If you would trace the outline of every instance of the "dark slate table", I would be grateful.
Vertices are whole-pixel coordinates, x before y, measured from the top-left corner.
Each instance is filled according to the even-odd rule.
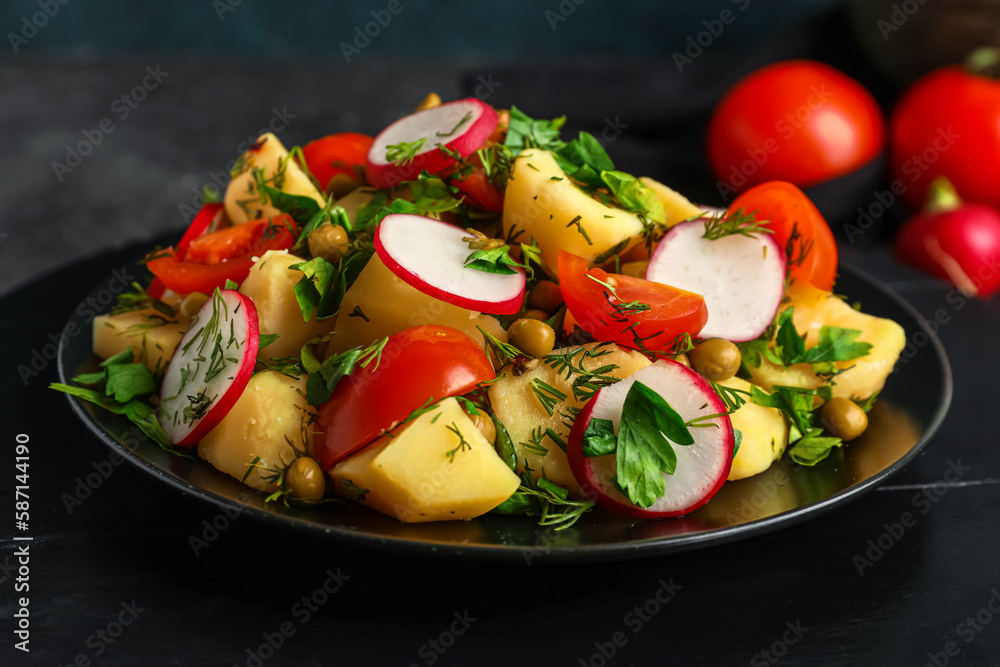
[[[503,565],[407,556],[356,549],[240,517],[229,519],[212,506],[185,496],[118,461],[78,423],[63,400],[44,389],[57,375],[46,353],[81,296],[112,268],[137,255],[144,240],[184,226],[180,207],[231,158],[238,145],[279,113],[289,117],[283,135],[290,145],[333,130],[376,130],[434,88],[446,98],[469,93],[493,76],[497,105],[515,101],[539,115],[568,112],[581,129],[599,130],[609,117],[629,125],[609,148],[624,168],[661,177],[711,202],[712,189],[700,151],[704,115],[732,79],[770,58],[813,53],[808,43],[793,35],[736,64],[704,59],[690,79],[677,76],[671,63],[562,63],[539,70],[515,65],[363,62],[349,68],[337,64],[150,60],[1,62],[4,168],[0,279],[6,294],[0,300],[4,475],[0,479],[0,506],[6,515],[0,535],[0,665],[467,665],[912,664],[997,664],[1000,650],[1000,470],[996,410],[998,303],[967,301],[960,309],[947,299],[948,287],[894,263],[879,232],[841,248],[844,259],[869,271],[903,294],[926,318],[945,308],[951,319],[939,329],[955,370],[955,397],[947,422],[921,457],[879,489],[819,518],[755,538],[694,552],[621,563]],[[18,593],[14,487],[16,434],[30,437],[30,591]],[[59,183],[52,164],[108,117],[115,129]],[[112,104],[159,65],[168,75],[123,119]],[[16,597],[30,597],[30,655],[14,650]],[[21,377],[37,350],[38,376]],[[195,554],[191,537],[207,540]]]

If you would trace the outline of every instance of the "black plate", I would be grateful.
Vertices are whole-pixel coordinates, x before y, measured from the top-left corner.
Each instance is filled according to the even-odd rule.
[[[921,330],[927,336],[921,353],[898,365],[870,416],[868,432],[814,468],[804,468],[781,461],[759,476],[729,483],[705,506],[684,518],[655,521],[629,519],[598,508],[585,515],[573,528],[558,533],[538,527],[531,518],[489,515],[470,521],[406,524],[358,506],[323,505],[308,509],[285,508],[279,503],[264,504],[264,497],[202,461],[191,461],[168,454],[149,441],[133,438],[128,420],[70,396],[72,409],[99,439],[142,470],[180,490],[226,509],[239,508],[245,513],[282,526],[311,531],[317,535],[360,546],[444,556],[496,560],[611,560],[653,555],[714,545],[773,530],[816,516],[868,491],[913,460],[931,439],[944,418],[952,397],[952,376],[947,357],[936,335],[921,324],[921,318],[903,299],[857,269],[842,265],[836,291],[862,302],[866,313],[894,319],[905,328],[908,342]],[[62,381],[97,368],[98,359],[92,354],[89,336],[63,337],[59,353],[59,372]],[[75,313],[70,322],[85,329],[90,325]]]

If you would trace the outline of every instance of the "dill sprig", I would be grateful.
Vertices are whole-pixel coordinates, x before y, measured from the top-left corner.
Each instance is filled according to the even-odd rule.
[[[724,237],[737,234],[752,237],[758,234],[773,234],[772,230],[766,226],[767,220],[757,220],[756,215],[757,211],[746,213],[742,207],[734,211],[717,216],[710,216],[705,219],[705,232],[702,238],[710,240],[717,240]]]

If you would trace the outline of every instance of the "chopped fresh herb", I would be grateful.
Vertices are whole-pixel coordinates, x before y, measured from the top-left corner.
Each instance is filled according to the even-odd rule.
[[[550,120],[543,120],[530,118],[516,107],[512,106],[510,110],[510,118],[508,131],[504,143],[515,156],[527,148],[540,148],[546,150],[557,150],[565,144],[560,139],[560,131],[566,121],[565,116]]]
[[[663,225],[666,221],[664,205],[656,196],[652,189],[634,176],[620,171],[607,170],[600,173],[601,179],[615,197],[620,208],[627,211],[642,215],[650,221]]]
[[[733,235],[741,235],[751,237],[761,234],[773,234],[772,230],[765,225],[769,221],[756,219],[756,211],[747,214],[742,207],[735,211],[718,216],[710,216],[705,219],[705,231],[703,238],[711,240],[716,240]]]
[[[300,225],[306,225],[321,212],[322,208],[313,198],[299,195],[290,194],[283,191],[279,187],[275,187],[280,179],[278,174],[267,179],[262,168],[255,168],[253,172],[256,184],[260,193],[261,203],[269,203],[279,210],[289,215]],[[276,185],[268,184],[269,180]]]
[[[458,426],[454,423],[447,425],[447,429],[453,433],[458,437],[459,441],[458,445],[454,448],[446,452],[445,455],[452,464],[457,453],[467,450],[471,450],[471,445],[465,438]]]
[[[112,315],[149,308],[153,308],[167,317],[174,317],[176,311],[171,306],[160,300],[149,295],[146,289],[136,282],[131,283],[133,291],[120,294],[117,298],[117,301],[111,312]]]
[[[566,399],[567,395],[561,391],[544,382],[539,377],[531,380],[530,385],[533,392],[549,416],[553,416],[555,406]]]
[[[321,257],[316,257],[308,261],[290,265],[289,269],[301,271],[304,275],[296,284],[293,289],[305,322],[310,321],[315,314],[317,320],[322,321],[334,316],[338,313],[346,289],[338,279],[338,269]]]
[[[578,232],[583,236],[588,245],[593,245],[593,242],[586,230],[582,224],[582,216],[578,215],[572,219],[566,226],[568,228],[572,226],[576,227]]]
[[[279,338],[280,338],[280,334],[276,333],[270,334],[259,334],[259,342],[258,349],[262,349],[266,347],[274,342]]]
[[[734,428],[733,430],[734,436],[734,440],[733,457],[735,458],[741,446],[743,438],[743,434],[741,430]]]
[[[607,419],[595,418],[588,423],[583,436],[583,455],[589,457],[606,455],[615,453],[617,446],[617,436],[614,431],[613,422]]]
[[[874,404],[877,400],[881,390],[879,390],[870,395],[869,397],[863,400],[856,399],[852,399],[861,409],[867,413],[871,410]]]
[[[157,389],[152,373],[144,363],[112,364],[106,368],[107,378],[106,393],[120,403],[127,403],[133,399],[151,394]]]
[[[302,365],[309,374],[306,387],[306,397],[309,404],[319,406],[327,401],[342,378],[353,373],[359,366],[364,368],[374,363],[373,371],[377,369],[381,359],[381,355],[388,339],[382,338],[364,347],[358,347],[333,355],[320,364],[306,345],[302,350]]]
[[[359,487],[350,480],[345,478],[339,478],[340,485],[347,491],[355,496],[358,501],[364,501],[367,494],[370,493],[370,489]]]
[[[348,314],[348,317],[358,317],[362,318],[366,323],[371,321],[361,308],[360,305],[356,305],[353,309],[351,313]]]
[[[449,132],[445,133],[437,132],[435,133],[437,137],[445,138],[453,136],[458,130],[472,118],[472,112],[470,111],[465,114],[465,115]]]
[[[822,436],[822,429],[814,428],[809,430],[805,436],[795,442],[793,447],[789,451],[789,458],[797,464],[805,466],[812,466],[827,458],[834,448],[842,446],[843,442],[839,437]]]
[[[406,166],[413,162],[416,157],[421,151],[426,142],[426,138],[422,137],[412,142],[402,142],[387,146],[385,159],[398,166]]]
[[[665,494],[666,488],[662,473],[673,474],[676,468],[676,455],[670,443],[684,446],[694,444],[694,439],[683,419],[661,395],[639,382],[635,382],[629,390],[624,403],[619,428],[617,444],[617,484],[625,495],[634,503],[642,507],[648,507]]]
[[[515,515],[539,516],[539,525],[552,527],[558,532],[569,528],[585,513],[595,506],[595,501],[572,500],[565,491],[542,476],[537,483],[534,479],[530,466],[526,463],[520,475],[521,484],[511,497],[493,510],[493,513]]]

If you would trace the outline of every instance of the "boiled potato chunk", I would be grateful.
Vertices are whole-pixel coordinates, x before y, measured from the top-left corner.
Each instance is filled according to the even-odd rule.
[[[311,426],[316,414],[304,397],[306,381],[304,376],[296,380],[275,371],[266,370],[253,375],[243,393],[223,420],[202,439],[198,446],[198,455],[220,470],[240,480],[246,475],[245,484],[260,491],[273,492],[279,489],[273,482],[264,479],[273,473],[264,469],[283,470],[298,456],[312,456],[312,439]],[[256,457],[260,457],[256,467],[247,475],[248,469]]]
[[[385,514],[409,523],[475,518],[491,510],[510,497],[519,486],[520,480],[499,457],[454,397],[448,398],[404,427],[381,437],[363,450],[338,464],[329,471],[337,491]]]
[[[666,219],[665,226],[671,227],[684,220],[700,215],[704,213],[699,207],[691,202],[684,196],[665,185],[649,177],[640,177],[640,181],[652,189],[656,197],[664,206]]]
[[[262,202],[253,174],[254,168],[263,168],[268,185],[289,194],[307,197],[314,200],[321,207],[325,206],[325,199],[307,175],[289,155],[288,151],[273,133],[265,133],[258,138],[255,146],[242,155],[238,164],[242,170],[231,179],[224,196],[224,207],[229,220],[235,225],[262,218],[280,215],[280,211],[269,203]]]
[[[572,371],[568,380],[566,370],[557,370],[556,364],[544,362],[516,377],[509,366],[503,370],[504,375],[489,387],[489,397],[495,415],[505,426],[514,445],[518,461],[518,472],[523,471],[526,463],[531,466],[536,481],[543,473],[547,479],[567,489],[575,496],[582,497],[582,492],[569,467],[566,453],[548,437],[543,437],[540,442],[532,443],[533,433],[537,435],[550,428],[565,442],[570,429],[564,422],[570,409],[580,409],[585,402],[575,398],[572,388],[573,381],[581,375]],[[592,371],[607,365],[618,366],[605,374],[621,379],[650,364],[642,354],[610,344],[589,343],[555,350],[551,355],[571,355],[572,366]],[[539,399],[532,384],[533,379],[544,382],[567,396],[566,400],[557,402],[550,416]]]
[[[578,188],[566,176],[550,152],[530,148],[521,153],[514,163],[504,200],[503,217],[503,234],[509,238],[512,232],[523,231],[517,241],[528,243],[533,237],[541,250],[541,258],[549,275],[556,275],[559,251],[563,249],[593,262],[599,256],[625,240],[632,244],[640,241],[643,225],[635,214],[604,205]],[[586,231],[586,238],[579,229]]]
[[[861,330],[858,341],[870,343],[872,347],[868,355],[852,360],[837,363],[836,367],[847,369],[833,378],[832,393],[834,397],[864,399],[882,389],[906,343],[904,329],[894,321],[865,314],[855,310],[848,304],[830,293],[798,281],[789,290],[790,305],[794,307],[793,321],[796,328],[805,339],[807,349],[817,344],[820,329],[824,325]],[[785,369],[762,358],[760,368],[751,368],[752,381],[766,389],[779,385],[818,388],[824,380],[816,375],[809,364],[797,364]]]
[[[354,190],[342,197],[336,200],[335,204],[343,208],[348,218],[353,224],[357,222],[358,213],[371,202],[374,197],[376,190],[366,187],[362,187]]]
[[[331,332],[335,324],[335,317],[319,322],[314,314],[306,323],[294,292],[294,287],[303,277],[303,272],[288,267],[307,260],[284,251],[271,250],[265,253],[254,265],[239,291],[252,300],[257,310],[260,335],[276,333],[280,335],[278,339],[258,352],[258,358],[265,360],[273,358],[278,359],[299,354],[302,346],[313,338]]]
[[[177,313],[171,319],[155,309],[149,308],[112,315],[100,315],[93,319],[93,348],[95,354],[103,359],[109,358],[132,346],[134,361],[145,363],[153,372],[166,368],[176,348],[188,328],[189,320]]]
[[[730,415],[733,427],[742,433],[742,440],[739,450],[734,458],[728,481],[743,479],[763,472],[775,461],[779,459],[787,446],[788,428],[784,417],[779,409],[764,407],[748,401]],[[718,384],[731,388],[748,392],[752,389],[750,383],[745,380],[733,377]]]
[[[373,256],[346,293],[330,345],[331,352],[341,352],[357,346],[366,345],[378,339],[414,326],[434,324],[452,327],[465,333],[481,344],[485,341],[477,326],[506,343],[506,332],[495,318],[450,304],[425,294],[401,280],[387,268],[377,255]],[[365,317],[352,314],[357,306]]]

